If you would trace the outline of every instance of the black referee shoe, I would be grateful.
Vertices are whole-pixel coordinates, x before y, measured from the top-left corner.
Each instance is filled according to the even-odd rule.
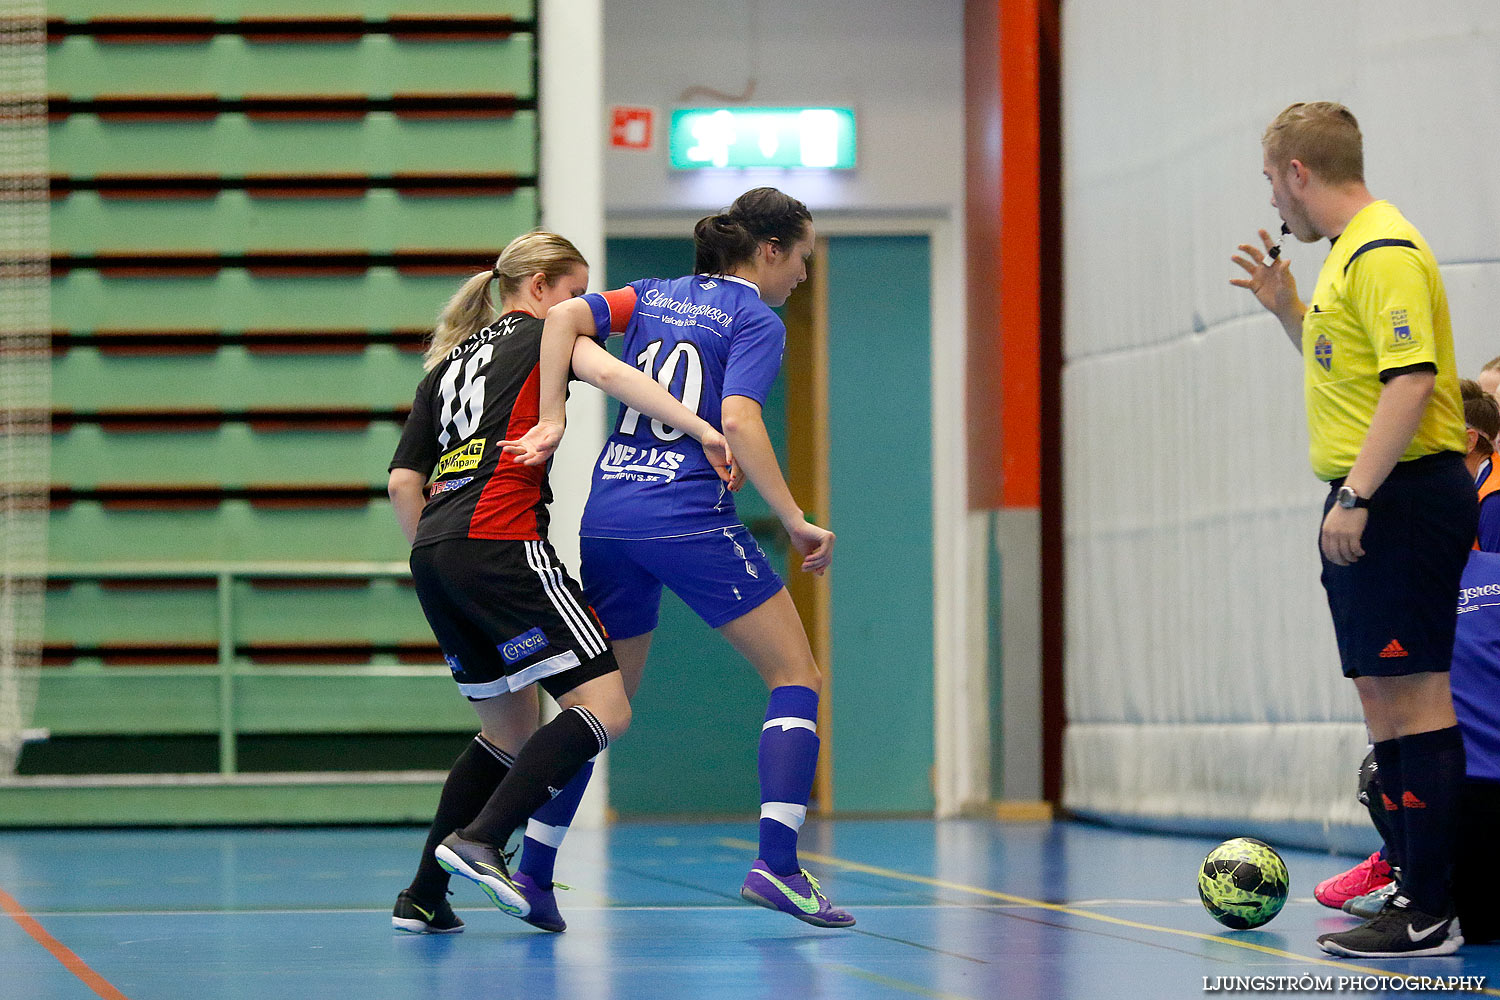
[[[458,918],[445,898],[434,904],[424,905],[407,890],[401,890],[393,908],[392,925],[394,929],[411,933],[454,934],[463,932],[464,922]]]
[[[1455,953],[1463,943],[1459,922],[1455,916],[1435,917],[1414,907],[1406,896],[1398,894],[1372,919],[1347,931],[1319,936],[1318,942],[1324,951],[1337,956],[1364,958],[1441,956]]]
[[[451,873],[460,875],[478,884],[498,908],[507,913],[524,919],[530,914],[530,905],[509,874],[505,858],[500,850],[490,845],[464,840],[456,832],[448,835],[433,852],[440,866]]]

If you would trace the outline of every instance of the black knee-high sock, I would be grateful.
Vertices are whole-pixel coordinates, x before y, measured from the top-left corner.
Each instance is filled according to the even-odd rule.
[[[1400,737],[1403,782],[1402,811],[1405,834],[1402,892],[1422,911],[1439,917],[1448,914],[1452,906],[1450,882],[1456,841],[1457,819],[1465,769],[1465,754],[1459,727],[1453,727]]]
[[[1385,821],[1375,823],[1386,839],[1387,860],[1393,867],[1405,869],[1405,828],[1401,810],[1403,783],[1403,760],[1400,742],[1395,738],[1377,742],[1373,744],[1377,776],[1371,791],[1370,811],[1380,810]]]
[[[594,715],[581,705],[564,711],[534,734],[520,750],[511,769],[474,820],[458,832],[465,840],[503,846],[510,836],[533,812],[565,786],[586,762],[604,750],[608,744],[608,733]]]
[[[473,820],[511,769],[513,757],[481,736],[475,737],[455,761],[446,779],[416,874],[409,887],[411,894],[424,902],[440,900],[446,894],[450,876],[436,861],[432,851],[450,833]]]

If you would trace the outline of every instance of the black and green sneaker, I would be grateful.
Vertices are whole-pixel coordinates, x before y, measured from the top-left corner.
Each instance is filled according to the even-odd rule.
[[[398,895],[392,914],[392,926],[396,930],[412,933],[452,934],[463,932],[464,922],[458,918],[445,898],[434,904],[422,904],[407,890],[402,890]]]
[[[503,851],[489,844],[467,841],[454,832],[448,835],[433,852],[441,868],[453,874],[458,874],[476,883],[499,909],[514,916],[525,918],[530,914],[530,904],[510,876]]]

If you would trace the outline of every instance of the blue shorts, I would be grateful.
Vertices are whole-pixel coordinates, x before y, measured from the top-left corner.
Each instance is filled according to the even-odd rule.
[[[785,586],[748,529],[738,525],[672,538],[636,539],[581,538],[581,575],[585,593],[612,639],[631,638],[656,629],[662,586],[666,585],[712,628],[717,628],[757,608]]]
[[[1460,454],[1443,452],[1399,463],[1373,496],[1361,544],[1365,554],[1350,566],[1338,566],[1323,558],[1322,579],[1331,613],[1345,676],[1394,676],[1449,671],[1453,652],[1460,582],[1474,539],[1478,497]],[[1324,506],[1325,518],[1332,505],[1341,480],[1332,481]]]

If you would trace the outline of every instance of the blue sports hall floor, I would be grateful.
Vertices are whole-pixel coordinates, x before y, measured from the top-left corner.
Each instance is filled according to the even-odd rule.
[[[1257,931],[1231,932],[1213,923],[1196,900],[1195,873],[1212,840],[1125,832],[1072,823],[1005,824],[974,821],[865,820],[808,823],[802,855],[832,899],[859,917],[853,930],[823,930],[739,901],[737,890],[754,852],[752,824],[619,824],[603,831],[573,831],[563,849],[557,877],[576,886],[559,897],[569,930],[549,935],[492,909],[475,886],[455,878],[453,904],[469,926],[462,935],[404,935],[390,930],[390,904],[409,877],[424,832],[413,828],[0,832],[0,992],[7,1000],[269,998],[564,998],[570,1000],[701,998],[991,998],[1196,997],[1223,992],[1304,992],[1327,984],[1329,993],[1409,995],[1428,983],[1400,977],[1484,977],[1484,993],[1500,996],[1500,945],[1470,947],[1452,958],[1347,962],[1320,953],[1313,937],[1353,921],[1311,901],[1315,882],[1350,865],[1349,858],[1286,849],[1293,898],[1274,922]]]

